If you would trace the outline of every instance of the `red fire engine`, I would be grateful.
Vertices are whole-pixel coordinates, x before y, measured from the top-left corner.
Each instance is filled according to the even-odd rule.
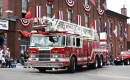
[[[74,73],[77,68],[83,68],[81,67],[85,65],[88,66],[90,68],[101,68],[106,61],[107,59],[106,54],[107,56],[107,49],[106,45],[100,45],[100,41],[102,42],[106,42],[105,39],[101,40],[100,40],[98,35],[96,31],[90,28],[88,28],[75,24],[65,21],[57,19],[47,18],[49,17],[44,17],[43,19],[44,25],[41,27],[32,26],[38,31],[33,31],[29,33],[28,32],[20,31],[21,33],[27,37],[27,35],[30,39],[29,50],[29,56],[30,56],[27,62],[26,63],[27,66],[31,66],[30,65],[34,68],[38,69],[40,72],[44,72],[48,69],[58,69],[63,68],[68,70],[68,72],[70,72]]]

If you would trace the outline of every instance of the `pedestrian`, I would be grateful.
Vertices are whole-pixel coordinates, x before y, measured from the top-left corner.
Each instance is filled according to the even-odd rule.
[[[21,58],[20,62],[23,66],[25,62],[24,57],[21,57]]]
[[[3,51],[2,47],[0,47],[0,63],[2,63],[2,59]]]
[[[6,67],[10,68],[11,67],[10,56],[10,51],[8,47],[6,51],[5,50],[5,55]]]
[[[111,65],[115,65],[114,60],[114,59],[113,55],[110,55],[110,63]]]
[[[10,57],[10,51],[8,47],[5,51],[5,56],[6,56]]]
[[[2,55],[2,63],[1,67],[3,68],[6,67],[6,64],[4,55]]]
[[[24,54],[24,58],[25,62],[26,62],[29,56],[28,55],[28,51],[25,51]]]

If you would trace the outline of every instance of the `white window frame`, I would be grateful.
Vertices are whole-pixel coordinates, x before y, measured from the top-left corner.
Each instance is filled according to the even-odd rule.
[[[47,17],[52,17],[52,4],[46,4],[47,10]]]
[[[102,28],[101,22],[101,18],[99,18],[98,21],[98,31],[101,31],[101,26]]]
[[[72,20],[72,10],[69,9],[67,10],[68,14],[68,22],[71,22]]]
[[[98,9],[102,8],[101,7],[101,0],[98,0]]]
[[[26,0],[22,0],[22,13],[26,13],[27,11],[27,5],[28,1]]]
[[[112,35],[112,20],[111,19],[108,21],[109,25],[109,29],[108,34],[111,35]]]
[[[89,1],[87,0],[85,0],[85,5],[88,5],[89,3]]]
[[[89,27],[89,14],[85,14],[85,26],[88,27]]]
[[[119,33],[118,31],[120,37],[122,37],[122,24],[121,23],[117,24],[119,25],[119,31],[118,29]],[[118,28],[118,27],[117,26],[117,28]]]

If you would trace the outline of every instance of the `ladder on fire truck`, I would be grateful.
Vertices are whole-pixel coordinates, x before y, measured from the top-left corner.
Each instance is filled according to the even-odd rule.
[[[52,31],[51,32],[53,31],[64,32],[71,34],[76,34],[85,38],[86,39],[90,39],[94,40],[96,36],[97,39],[98,35],[95,36],[96,31],[90,28],[84,27],[76,24],[61,20],[57,19],[55,19],[47,17],[43,17],[42,20],[43,24],[42,27],[44,27],[46,32]],[[41,25],[35,25],[37,26],[32,26],[35,28],[41,27]]]

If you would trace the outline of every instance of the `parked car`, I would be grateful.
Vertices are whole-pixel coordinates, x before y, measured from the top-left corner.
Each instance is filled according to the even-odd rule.
[[[125,65],[129,65],[130,63],[130,51],[123,51],[116,57],[115,57],[114,61],[115,65],[124,64]]]

